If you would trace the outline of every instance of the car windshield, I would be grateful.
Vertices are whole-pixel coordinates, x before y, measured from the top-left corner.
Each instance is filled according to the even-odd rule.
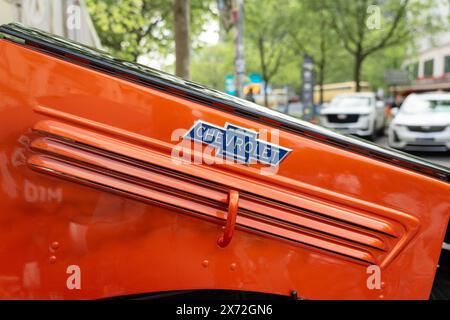
[[[347,97],[337,97],[333,99],[330,106],[337,107],[349,107],[351,108],[366,107],[370,105],[370,99],[371,98],[367,97],[349,96]]]
[[[401,107],[401,112],[409,114],[432,113],[437,113],[441,112],[450,113],[450,96],[446,99],[439,98],[439,99],[428,98],[424,98],[416,95],[412,95],[407,98]]]

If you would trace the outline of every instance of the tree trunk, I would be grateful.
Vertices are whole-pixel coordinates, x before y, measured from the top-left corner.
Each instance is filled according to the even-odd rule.
[[[264,42],[263,35],[258,38],[258,47],[260,58],[261,69],[262,75],[264,82],[264,101],[265,107],[268,107],[268,96],[267,91],[269,78],[268,80],[268,78],[265,59]]]
[[[264,101],[265,107],[268,107],[268,94],[267,92],[268,84],[266,80],[264,80]]]
[[[190,46],[189,31],[190,23],[189,0],[174,0],[174,5],[173,9],[174,17],[175,46],[176,62],[176,67],[175,71],[176,75],[185,79],[190,79]]]
[[[319,77],[320,98],[319,101],[321,106],[323,103],[323,99],[324,91],[323,87],[324,83],[325,59],[322,59],[319,66]]]
[[[320,93],[319,102],[321,106],[323,104],[323,100],[324,88],[323,90],[324,80],[325,66],[327,61],[326,58],[326,50],[325,31],[326,33],[325,26],[325,20],[323,14],[321,15],[320,34],[320,54],[319,71],[319,83]]]
[[[361,78],[361,73],[363,58],[361,54],[356,54],[355,56],[354,75],[354,81],[356,85],[356,92],[360,92],[361,90],[361,85],[360,83],[361,81],[360,76]]]

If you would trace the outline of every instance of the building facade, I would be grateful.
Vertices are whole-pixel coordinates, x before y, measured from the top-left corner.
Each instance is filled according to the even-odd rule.
[[[417,53],[410,59],[405,62],[405,68],[409,70],[412,85],[399,88],[403,96],[413,92],[420,92],[441,90],[450,91],[450,28],[449,31],[445,31],[440,33],[416,40]],[[450,27],[449,23],[450,11],[450,1],[446,0],[440,0],[438,6],[432,9],[436,11],[434,16],[439,17],[441,23]]]
[[[37,28],[96,48],[101,48],[101,44],[98,37],[89,14],[84,0],[0,0],[0,24],[15,22],[19,22],[25,25]]]

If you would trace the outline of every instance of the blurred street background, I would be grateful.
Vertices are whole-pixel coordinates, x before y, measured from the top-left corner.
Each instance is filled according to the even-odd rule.
[[[447,152],[435,153],[437,152],[413,152],[412,155],[423,158],[424,159],[431,162],[444,166],[450,167],[450,154]],[[384,147],[388,147],[387,138],[386,136],[378,139],[377,139],[376,143]]]
[[[162,70],[292,116],[347,134],[357,135],[386,147],[396,148],[450,168],[450,0],[183,0],[0,0],[0,23],[19,22],[107,51],[122,59],[133,61]]]

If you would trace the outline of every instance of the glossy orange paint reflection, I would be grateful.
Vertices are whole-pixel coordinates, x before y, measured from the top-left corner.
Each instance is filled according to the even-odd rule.
[[[195,164],[172,161],[172,149],[181,142],[181,135],[172,135],[177,128],[187,130],[199,119],[222,127],[227,122],[257,131],[274,129],[269,126],[64,61],[5,40],[0,40],[0,171],[1,175],[0,206],[0,298],[87,299],[182,289],[232,289],[289,295],[293,289],[306,299],[428,299],[450,211],[450,191],[448,183],[280,129],[279,144],[293,150],[273,175],[261,175],[260,166],[233,164]],[[222,249],[217,243],[227,216],[229,190],[240,192],[235,231],[231,242]],[[377,263],[382,269],[383,288],[371,290],[367,287],[367,267]],[[75,264],[81,269],[81,290],[68,290],[66,268]],[[204,150],[193,150],[190,157]]]

